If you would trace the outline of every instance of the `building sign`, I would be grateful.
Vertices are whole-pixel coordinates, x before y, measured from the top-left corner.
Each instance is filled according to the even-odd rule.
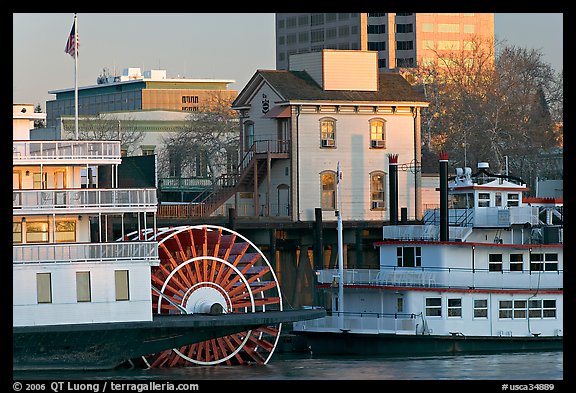
[[[262,113],[266,114],[269,110],[269,101],[267,98],[266,94],[263,93],[262,96]]]

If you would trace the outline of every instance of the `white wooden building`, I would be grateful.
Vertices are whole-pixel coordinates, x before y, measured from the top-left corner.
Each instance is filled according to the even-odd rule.
[[[388,154],[398,155],[398,210],[406,207],[408,219],[422,218],[420,186],[420,111],[429,104],[399,73],[378,73],[376,51],[323,50],[318,52],[300,54],[290,57],[290,70],[257,70],[232,105],[240,113],[241,133],[241,169],[235,193],[226,195],[227,201],[220,204],[221,208],[235,206],[239,215],[272,216],[287,216],[294,222],[315,220],[315,208],[322,208],[322,220],[335,221],[336,202],[340,199],[343,220],[368,221],[389,221],[390,204]],[[342,176],[339,188],[337,185],[336,173],[339,162]],[[340,196],[335,195],[340,188]]]

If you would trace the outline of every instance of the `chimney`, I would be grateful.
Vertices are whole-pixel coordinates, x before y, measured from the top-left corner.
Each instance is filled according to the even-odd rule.
[[[449,232],[448,225],[448,154],[445,152],[441,152],[439,160],[440,184],[440,241],[448,241],[448,236]]]
[[[389,179],[390,183],[389,187],[390,191],[390,225],[398,225],[398,178],[397,174],[398,158],[398,154],[388,154],[389,164]]]

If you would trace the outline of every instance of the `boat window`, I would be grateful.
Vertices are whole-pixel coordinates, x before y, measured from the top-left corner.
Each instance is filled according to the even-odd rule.
[[[490,194],[488,193],[478,193],[478,207],[490,207]]]
[[[488,304],[487,299],[475,299],[474,302],[474,318],[487,318],[488,314]]]
[[[91,302],[91,292],[90,271],[84,271],[82,272],[76,272],[76,282],[77,298],[77,302]]]
[[[556,300],[552,299],[548,300],[547,298],[547,300],[543,300],[543,318],[556,318]]]
[[[40,305],[40,303],[52,303],[51,279],[51,273],[36,273],[37,289],[37,301]]]
[[[439,297],[435,297],[433,298],[426,298],[425,301],[426,306],[425,308],[426,312],[426,316],[435,316],[440,317],[442,316],[442,312],[441,298]]]
[[[549,253],[545,254],[545,259],[544,270],[547,271],[558,271],[558,255],[554,253]]]
[[[56,242],[76,242],[76,221],[66,220],[68,221],[56,221]]]
[[[526,300],[514,300],[513,309],[513,318],[516,319],[522,319],[526,318],[527,302]]]
[[[413,247],[407,246],[409,247],[397,247],[397,267],[421,267],[421,247]]]
[[[502,319],[511,319],[512,317],[512,301],[510,300],[503,300],[499,301],[499,318]]]
[[[20,222],[13,222],[13,243],[22,243],[22,223]]]
[[[538,253],[531,253],[530,256],[530,271],[543,271],[544,269],[543,261],[544,259],[544,254]]]
[[[129,279],[128,270],[115,270],[115,278],[116,300],[119,301],[123,301],[130,300],[129,293]]]
[[[532,318],[542,318],[542,300],[538,299],[534,299],[536,300],[530,300],[529,303],[529,317]]]
[[[37,173],[33,173],[33,189],[46,189],[47,187],[47,174],[45,171],[44,173],[36,172]]]
[[[510,254],[509,259],[510,260],[509,269],[511,271],[522,271],[523,269],[523,254],[518,254],[514,253],[516,254]]]
[[[510,207],[515,207],[519,206],[519,194],[515,193],[508,193],[507,196],[507,206]]]
[[[501,272],[502,270],[502,254],[489,254],[489,263],[488,268],[489,266],[489,271],[497,271]]]
[[[499,207],[502,206],[502,193],[500,192],[496,192],[495,195],[495,206]]]
[[[447,300],[447,313],[448,317],[462,317],[462,299],[458,298],[450,298],[448,299]]]
[[[464,194],[449,194],[448,199],[449,208],[455,208],[453,209],[464,208],[474,208],[474,198],[472,193],[468,193]]]
[[[48,227],[48,222],[41,222],[38,221],[34,222],[26,222],[26,242],[31,243],[48,242],[49,238]]]

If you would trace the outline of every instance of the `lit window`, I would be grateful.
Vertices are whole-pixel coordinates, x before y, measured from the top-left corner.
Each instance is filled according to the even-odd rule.
[[[386,148],[385,133],[385,121],[377,119],[372,119],[374,120],[370,120],[370,130],[371,148]]]
[[[56,221],[56,242],[76,242],[76,221]]]
[[[321,145],[321,147],[335,147],[335,135],[336,129],[335,131],[336,120],[327,118],[320,120]]]
[[[49,238],[48,229],[48,222],[26,222],[26,243],[41,243],[48,242]]]
[[[331,210],[336,210],[336,173],[331,171],[321,172],[321,205],[322,209]]]
[[[13,243],[22,243],[22,223],[20,222],[13,222]]]
[[[384,191],[385,187],[384,182],[385,176],[383,172],[375,172],[370,175],[371,206],[371,210],[385,210],[385,199]]]

